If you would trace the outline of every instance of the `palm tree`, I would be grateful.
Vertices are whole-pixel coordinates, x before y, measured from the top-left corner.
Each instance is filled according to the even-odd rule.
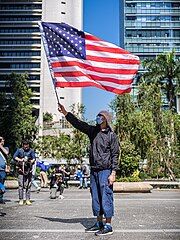
[[[163,90],[165,90],[167,99],[169,104],[169,109],[171,110],[175,109],[175,97],[176,91],[175,93],[176,88],[178,89],[180,85],[180,60],[176,58],[175,57],[175,52],[173,49],[172,51],[167,53],[163,53],[159,55],[154,59],[148,59],[144,60],[142,64],[146,71],[143,75],[143,78],[148,82],[155,82],[161,85]]]

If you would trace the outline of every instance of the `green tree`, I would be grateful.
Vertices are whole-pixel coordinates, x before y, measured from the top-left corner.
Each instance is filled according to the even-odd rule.
[[[173,50],[172,52],[164,53],[157,55],[155,59],[147,59],[142,63],[144,68],[146,69],[146,71],[143,76],[147,83],[148,82],[153,82],[161,85],[161,88],[165,91],[169,104],[169,109],[172,110],[175,108],[175,100],[176,88],[179,89],[180,83],[180,60],[175,57],[175,51]]]
[[[164,92],[169,103],[169,110],[174,113],[175,107],[175,100],[176,92],[179,91],[180,81],[180,60],[175,57],[175,51],[173,50],[172,52],[160,54],[155,59],[151,60],[147,59],[143,62],[143,66],[145,67],[146,71],[143,76],[143,80],[147,83],[153,82],[154,83],[161,86],[161,90]],[[166,149],[168,149],[168,157],[164,158],[165,163],[166,161],[166,166],[172,178],[175,179],[174,172],[173,174],[172,168],[174,160],[175,152],[174,153],[175,149],[174,146],[176,145],[175,140],[176,136],[175,128],[175,124],[173,114],[169,113],[170,118],[169,119],[169,130],[170,130],[167,135],[166,133],[166,140],[163,139],[165,144],[166,142],[167,144]],[[161,133],[161,137],[165,137],[163,136],[162,135],[162,131]]]
[[[57,137],[58,136],[44,136],[41,138],[39,138],[35,145],[35,147],[41,156],[47,158],[51,158],[62,159],[60,158],[70,159],[72,156],[72,152],[70,146],[71,139],[69,135],[66,135],[62,133]]]
[[[82,156],[83,158],[86,154],[87,156],[87,148],[89,144],[89,140],[87,136],[88,135],[86,135],[78,130],[74,128],[73,127],[73,132],[71,144],[71,147],[73,158],[75,157],[81,160],[82,160]],[[85,110],[85,106],[81,104],[82,105],[77,104],[77,107],[74,103],[71,107],[71,110],[73,114],[77,116],[80,120],[85,121],[84,116]]]
[[[131,129],[133,119],[132,118],[132,114],[135,110],[135,105],[132,101],[130,94],[126,94],[124,95],[117,95],[115,99],[112,102],[110,106],[114,113],[116,117],[115,127],[115,131],[118,135],[121,142],[122,141],[130,138],[130,133],[129,129]]]
[[[47,112],[45,113],[43,113],[43,122],[47,122],[48,123],[52,122],[53,118],[52,114]]]
[[[131,141],[132,130],[134,127],[134,121],[136,122],[133,115],[135,111],[135,106],[129,94],[124,94],[126,95],[120,95],[116,96],[116,97],[111,104],[111,107],[116,116],[116,120],[114,123],[115,132],[117,133],[121,147],[121,153],[119,166],[118,177],[131,177],[135,171],[137,171],[141,157],[136,148],[135,144]]]
[[[176,132],[174,128],[175,121],[175,116],[177,115],[170,110],[166,111],[162,109],[162,96],[161,85],[155,82],[146,83],[145,81],[139,85],[138,106],[142,113],[147,113],[144,115],[151,114],[152,116],[152,122],[151,120],[152,129],[150,132],[149,136],[153,136],[149,139],[149,146],[146,152],[148,161],[148,165],[147,172],[152,176],[166,176],[170,175],[172,179],[176,180],[175,179],[174,171],[175,167],[174,163],[177,156],[175,150],[177,145],[176,138]],[[144,121],[143,117],[141,121]]]
[[[139,91],[137,104],[133,103],[129,94],[117,96],[113,102],[112,107],[116,115],[115,128],[116,133],[118,134],[121,145],[121,156],[120,175],[121,177],[133,175],[133,171],[137,171],[139,167],[138,162],[141,163],[146,162],[147,166],[140,171],[144,171],[148,176],[155,177],[165,177],[169,176],[175,180],[175,176],[179,176],[179,161],[178,152],[179,154],[180,130],[180,116],[170,111],[162,111],[161,90],[161,86],[156,83],[148,83],[144,82],[139,85]],[[173,133],[173,141],[169,141]],[[175,123],[173,129],[171,122]]]
[[[132,176],[135,171],[139,168],[139,163],[141,159],[141,158],[140,154],[139,156],[135,148],[135,145],[129,141],[127,140],[121,142],[121,163],[120,168],[118,172],[119,172],[121,177],[128,177]]]
[[[2,109],[1,107],[1,118],[0,129],[3,136],[5,136],[6,140],[10,145],[11,152],[12,150],[13,152],[15,148],[20,145],[21,141],[26,138],[30,140],[33,140],[36,134],[37,130],[35,123],[36,119],[33,115],[33,108],[31,102],[32,93],[31,89],[27,85],[28,76],[25,74],[17,74],[13,73],[7,76],[6,86],[7,92],[1,97],[5,100]],[[3,108],[4,112],[2,112]]]

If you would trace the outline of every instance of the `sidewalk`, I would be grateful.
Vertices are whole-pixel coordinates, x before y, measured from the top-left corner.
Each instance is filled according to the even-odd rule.
[[[0,205],[0,239],[7,240],[13,239],[18,240],[25,240],[36,239],[40,240],[69,239],[77,240],[98,239],[127,240],[163,240],[167,239],[180,240],[180,227],[179,223],[180,209],[180,191],[178,190],[161,191],[153,190],[152,193],[133,193],[129,194],[125,193],[115,193],[115,216],[113,222],[114,235],[102,238],[98,237],[95,237],[93,233],[85,233],[84,229],[94,223],[95,219],[92,215],[91,208],[91,200],[89,190],[80,190],[74,187],[65,190],[63,200],[59,199],[53,200],[49,199],[49,189],[44,189],[38,195],[36,192],[32,192],[32,198],[33,202],[32,206],[18,206],[18,197],[17,190],[10,190],[5,194],[6,205]]]

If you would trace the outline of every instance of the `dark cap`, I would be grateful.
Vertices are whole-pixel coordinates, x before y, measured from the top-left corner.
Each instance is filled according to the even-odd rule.
[[[22,145],[29,145],[30,144],[29,140],[26,139],[22,141]]]

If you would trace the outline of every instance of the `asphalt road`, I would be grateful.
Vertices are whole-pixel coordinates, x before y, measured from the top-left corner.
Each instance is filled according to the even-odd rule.
[[[111,236],[97,237],[92,233],[85,233],[84,229],[94,223],[96,219],[92,216],[91,205],[91,200],[89,190],[80,190],[74,187],[65,190],[64,195],[64,199],[57,199],[53,200],[49,199],[49,189],[44,189],[38,195],[36,192],[32,192],[32,196],[33,204],[30,206],[19,206],[17,190],[9,190],[5,195],[6,205],[0,205],[0,240],[8,240],[12,239],[21,240],[31,239],[46,240],[44,239],[52,240],[56,239],[61,240],[71,239],[72,240],[105,239],[120,240],[168,240],[166,239],[180,240],[180,190],[155,190],[151,193],[145,194],[146,193],[115,194],[115,215],[113,221],[114,234]]]

